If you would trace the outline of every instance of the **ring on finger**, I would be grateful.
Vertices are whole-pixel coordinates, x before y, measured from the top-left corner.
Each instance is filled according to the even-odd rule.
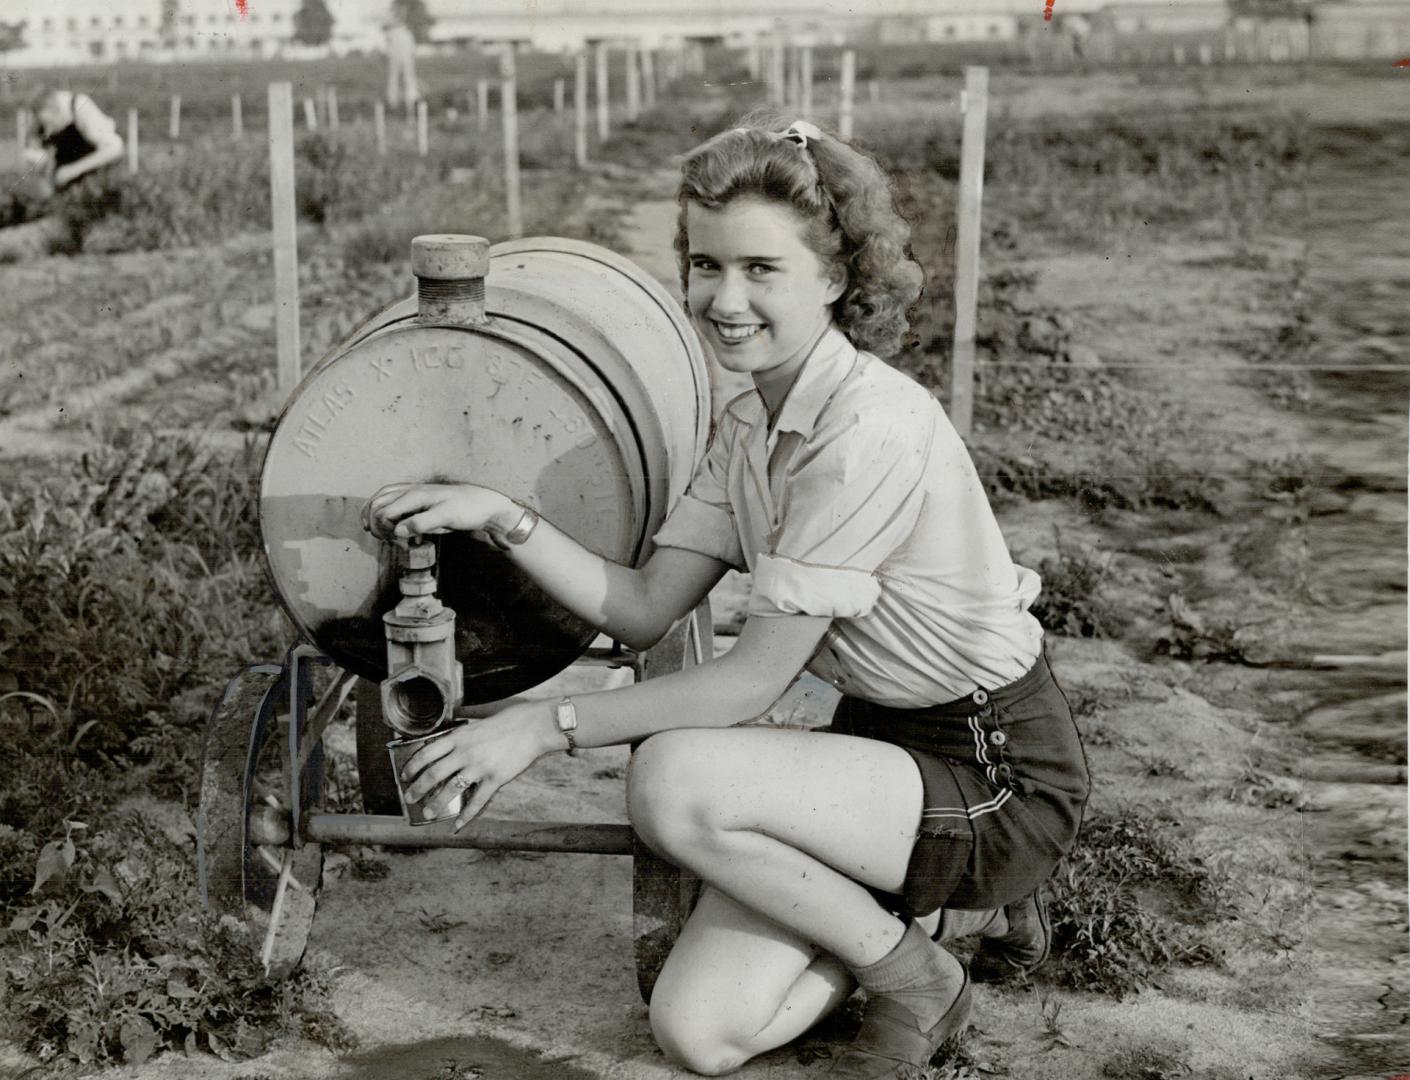
[[[475,782],[463,774],[459,774],[450,781],[450,785],[454,790],[463,791],[473,786]]]

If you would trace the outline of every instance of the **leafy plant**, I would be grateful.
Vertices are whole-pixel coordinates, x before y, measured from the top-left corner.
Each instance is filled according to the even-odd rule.
[[[1206,927],[1228,913],[1229,880],[1209,866],[1177,832],[1178,821],[1134,808],[1088,817],[1077,844],[1049,882],[1057,980],[1065,986],[1122,997],[1148,984],[1154,975],[1171,964],[1208,964],[1217,962],[1220,953],[1208,938]]]
[[[1044,557],[1036,568],[1042,580],[1042,589],[1030,610],[1046,630],[1055,634],[1074,637],[1101,638],[1113,636],[1120,630],[1125,620],[1103,593],[1103,584],[1111,563],[1111,553],[1103,559],[1090,550],[1075,551],[1064,547],[1059,534],[1057,538],[1058,553],[1056,557]]]
[[[70,820],[63,839],[49,842],[40,853],[31,895],[11,910],[4,949],[5,995],[10,1016],[22,1025],[24,1047],[43,1062],[72,1061],[87,1066],[119,1062],[140,1064],[162,1049],[204,1050],[231,1060],[259,1053],[278,1031],[315,1032],[332,1047],[350,1047],[351,1035],[325,1011],[326,983],[306,969],[281,984],[265,977],[242,924],[205,915],[194,908],[194,863],[190,851],[135,814],[127,812],[92,829]]]

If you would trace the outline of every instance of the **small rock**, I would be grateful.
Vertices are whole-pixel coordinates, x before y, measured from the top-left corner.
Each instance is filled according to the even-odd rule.
[[[1068,364],[1078,367],[1092,368],[1101,366],[1101,359],[1094,349],[1088,346],[1077,344],[1067,346],[1064,352],[1064,358]]]

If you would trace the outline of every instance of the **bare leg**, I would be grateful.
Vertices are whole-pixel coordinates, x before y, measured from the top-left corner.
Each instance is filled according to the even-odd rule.
[[[710,886],[663,970],[652,1001],[652,1025],[663,1051],[695,1071],[714,1074],[735,1068],[749,1057],[797,1037],[845,996],[852,984],[847,968],[867,967],[888,954],[901,938],[906,925],[879,906],[862,884],[893,891],[902,886],[923,803],[920,777],[910,756],[896,747],[870,740],[806,732],[736,729],[671,731],[653,737],[637,750],[629,775],[628,800],[633,826],[650,846],[701,876]]]
[[[789,931],[707,886],[661,972],[651,999],[651,1023],[658,1043],[669,1057],[709,1076],[730,1071],[750,1058],[793,1040],[846,999],[856,984],[844,965]]]
[[[900,939],[906,926],[879,905],[863,885],[894,891],[901,887],[918,828],[923,795],[919,773],[911,757],[900,748],[874,740],[788,730],[735,728],[674,730],[653,736],[636,751],[629,776],[628,805],[633,826],[649,845],[748,908],[765,916],[855,968],[880,960]]]

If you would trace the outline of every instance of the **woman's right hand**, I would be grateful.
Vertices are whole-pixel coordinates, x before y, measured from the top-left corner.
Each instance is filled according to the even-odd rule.
[[[473,484],[423,484],[404,482],[385,485],[372,496],[362,509],[363,526],[380,540],[412,541],[420,537],[456,531],[506,532],[515,527],[523,509],[500,492]]]

